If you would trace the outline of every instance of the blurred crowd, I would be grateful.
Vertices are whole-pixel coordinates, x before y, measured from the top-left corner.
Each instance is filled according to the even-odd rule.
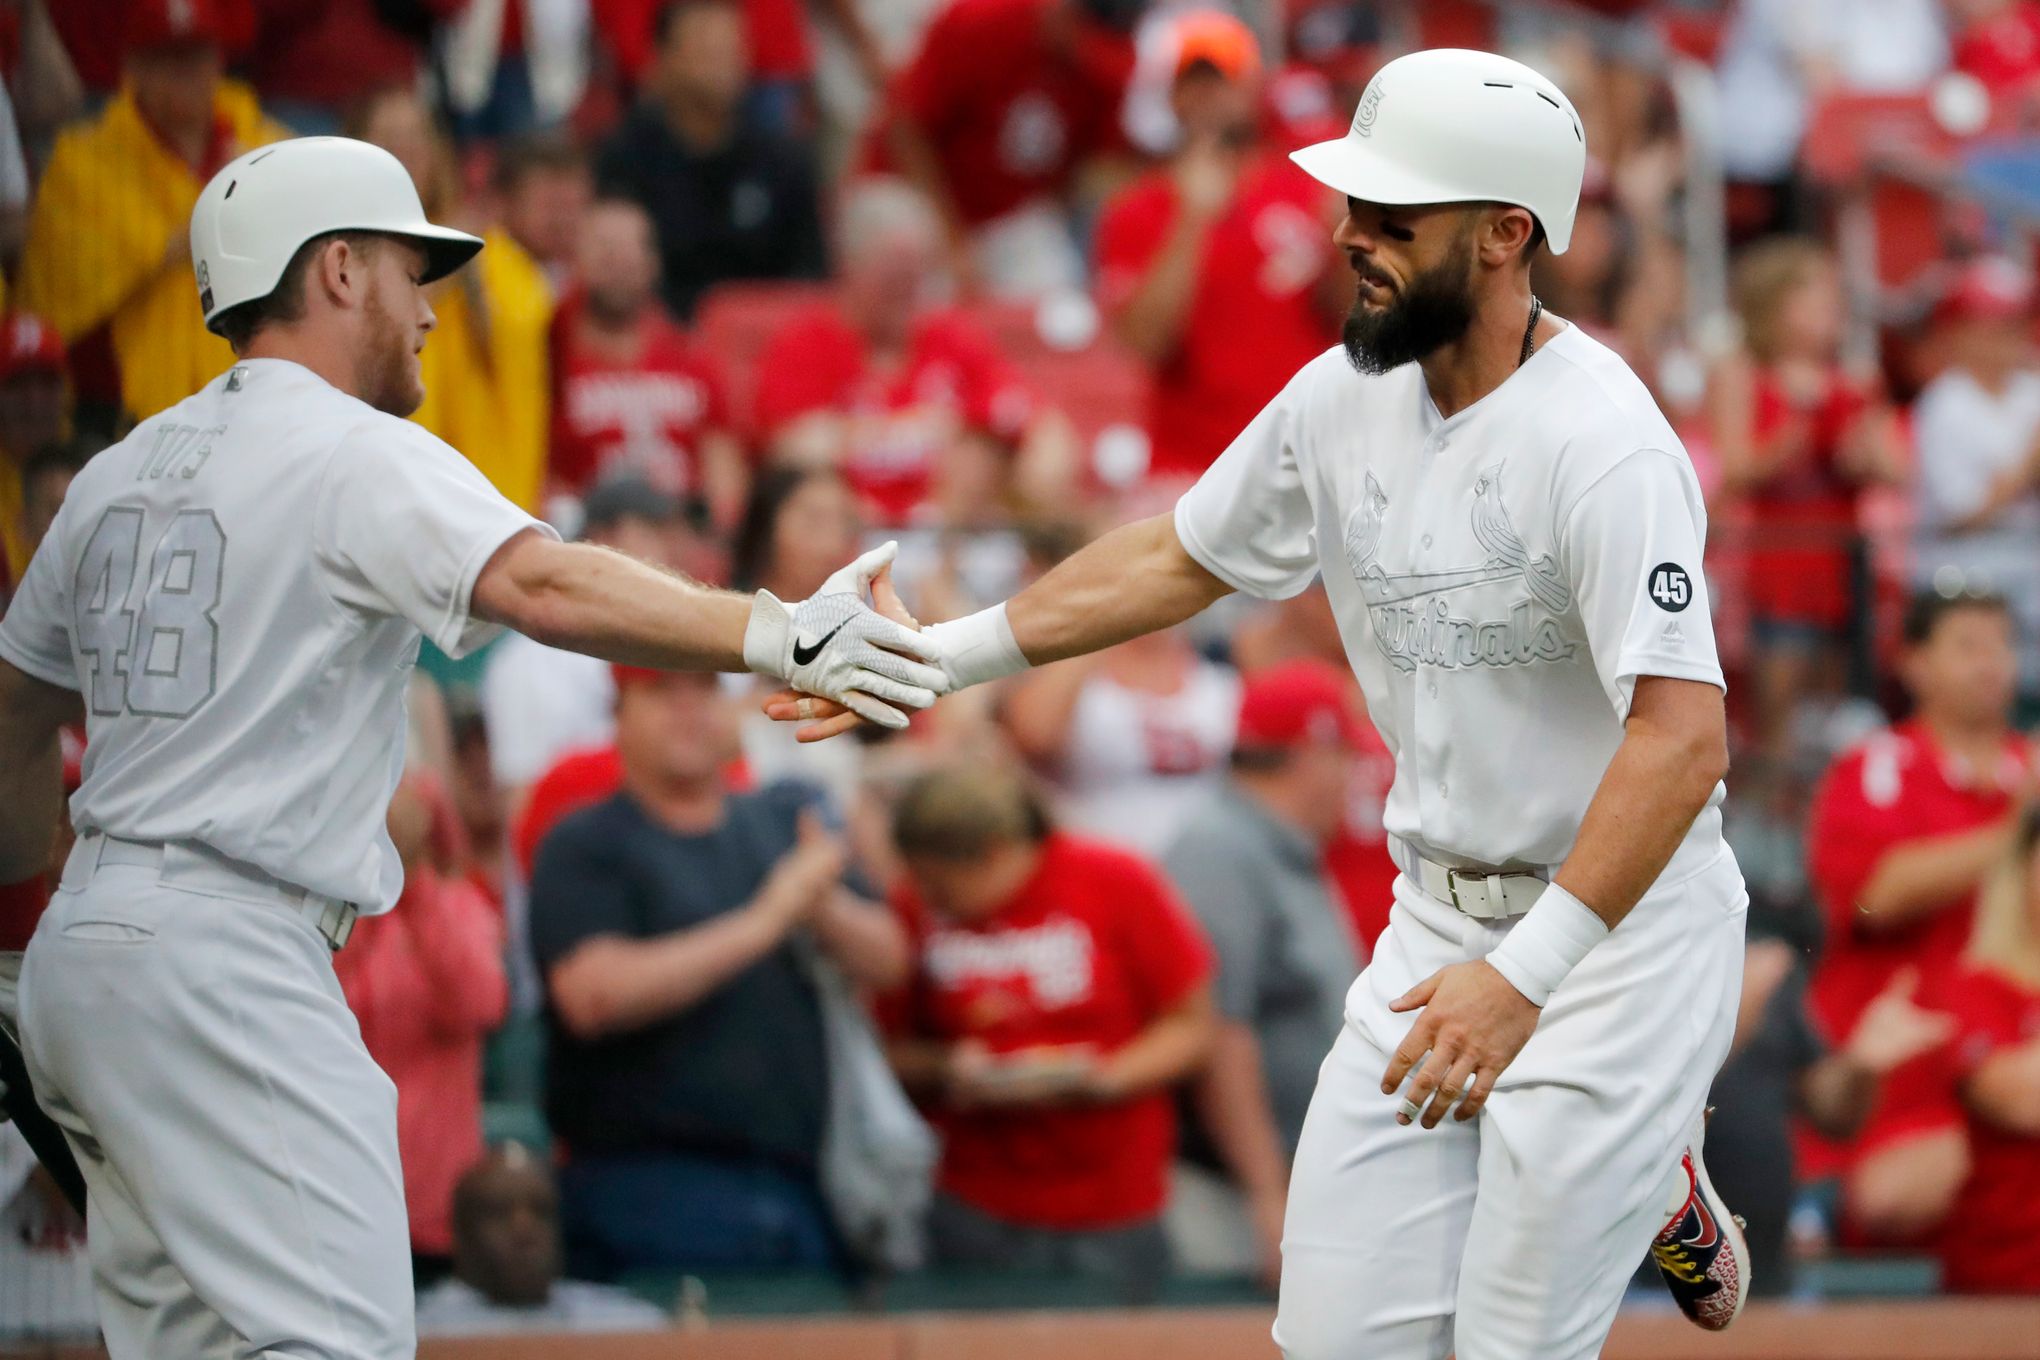
[[[1414,46],[1484,46],[1526,59],[1567,89],[1587,126],[1588,180],[1569,253],[1536,263],[1539,296],[1630,361],[1682,433],[1710,498],[1710,564],[1736,746],[1727,816],[1754,899],[1742,1016],[1708,1140],[1716,1181],[1750,1223],[1758,1292],[1786,1292],[1806,1259],[1880,1250],[1933,1259],[1947,1289],[2040,1293],[2040,772],[2024,728],[2040,717],[2040,375],[2033,276],[2040,215],[2040,3],[2003,0],[437,0],[0,0],[0,599],[19,576],[83,460],[232,362],[201,322],[185,224],[200,186],[232,156],[283,136],[346,133],[387,147],[412,173],[431,216],[487,238],[477,262],[438,286],[421,421],[560,531],[717,583],[800,599],[872,540],[899,539],[898,588],[924,621],[999,601],[1109,525],[1167,506],[1302,364],[1334,342],[1354,286],[1329,234],[1343,208],[1284,154],[1341,128],[1374,68]],[[900,736],[801,745],[763,716],[751,681],[616,669],[513,636],[458,664],[425,649],[414,688],[410,771],[388,817],[408,878],[397,912],[364,923],[336,965],[370,1048],[394,1079],[426,1331],[656,1326],[662,1314],[614,1286],[656,1277],[807,1273],[870,1282],[931,1270],[1086,1280],[1116,1300],[1156,1300],[1182,1275],[1273,1282],[1290,1153],[1347,988],[1388,920],[1396,869],[1379,817],[1394,762],[1367,719],[1320,589],[1279,605],[1228,601],[1187,627],[950,698]],[[0,1129],[0,1332],[90,1327],[79,1225]],[[1973,193],[1961,170],[1987,151],[2026,174]]]

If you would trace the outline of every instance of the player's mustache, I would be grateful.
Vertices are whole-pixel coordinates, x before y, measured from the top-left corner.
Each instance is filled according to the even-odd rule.
[[[1392,279],[1355,261],[1348,261],[1358,281],[1369,283],[1381,288],[1393,290],[1395,286]]]

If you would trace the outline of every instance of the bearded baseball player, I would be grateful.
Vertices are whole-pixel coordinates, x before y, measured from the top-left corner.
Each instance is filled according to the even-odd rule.
[[[1385,817],[1401,870],[1389,925],[1347,999],[1345,1025],[1325,1062],[1292,1169],[1275,1337],[1290,1360],[1560,1360],[1598,1355],[1634,1266],[1651,1249],[1681,1305],[1703,1327],[1727,1326],[1748,1285],[1740,1232],[1709,1186],[1698,1152],[1705,1094],[1729,1044],[1739,994],[1746,892],[1720,827],[1726,755],[1723,689],[1701,571],[1704,508],[1687,455],[1641,383],[1610,350],[1541,308],[1529,284],[1537,244],[1568,248],[1586,158],[1582,126],[1566,96],[1533,69],[1488,53],[1436,49],[1392,61],[1368,85],[1347,135],[1294,153],[1301,167],[1347,198],[1335,238],[1358,278],[1343,344],[1305,366],[1174,509],[1107,535],[1002,606],[932,629],[953,685],[976,684],[1177,624],[1231,591],[1284,599],[1322,575],[1369,711],[1397,760]],[[857,721],[825,703],[781,698],[769,710],[819,740]]]
[[[862,598],[890,553],[868,553],[799,604],[718,593],[591,545],[569,545],[497,494],[459,453],[404,418],[423,399],[418,354],[435,320],[424,289],[474,256],[481,240],[427,222],[409,175],[386,151],[343,138],[307,138],[269,146],[229,163],[200,194],[189,229],[204,318],[238,353],[232,369],[95,458],[78,477],[0,628],[0,882],[29,878],[48,858],[56,809],[58,721],[82,696],[89,726],[83,783],[70,807],[79,838],[22,963],[18,1019],[29,1074],[84,1170],[102,1325],[112,1357],[408,1358],[414,1351],[413,1298],[393,1086],[365,1051],[330,964],[358,915],[385,912],[398,897],[402,871],[383,819],[404,762],[404,691],[423,636],[458,657],[507,624],[551,644],[642,667],[764,671],[895,727],[946,687],[932,643],[878,614]]]

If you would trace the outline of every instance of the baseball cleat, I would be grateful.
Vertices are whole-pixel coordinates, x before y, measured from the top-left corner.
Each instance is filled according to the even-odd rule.
[[[1711,1332],[1725,1329],[1737,1319],[1747,1299],[1750,1273],[1742,1219],[1728,1212],[1709,1180],[1697,1145],[1689,1147],[1681,1160],[1688,1182],[1687,1196],[1654,1241],[1651,1253],[1660,1274],[1682,1312],[1696,1325]]]

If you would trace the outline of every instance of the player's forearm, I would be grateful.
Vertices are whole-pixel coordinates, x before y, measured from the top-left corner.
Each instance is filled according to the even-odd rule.
[[[542,643],[615,662],[664,669],[744,671],[743,641],[752,603],[744,596],[715,590],[596,545],[560,543],[529,533],[507,544],[483,571],[474,588],[473,609],[481,617],[510,626]]]
[[[1190,1075],[1208,1057],[1216,1023],[1211,991],[1208,985],[1199,988],[1179,1004],[1155,1019],[1137,1037],[1102,1061],[1094,1078],[1091,1093],[1096,1100],[1123,1101],[1172,1085]]]
[[[1015,642],[1028,663],[1039,665],[1099,650],[1183,622],[1232,590],[1189,555],[1177,537],[1172,515],[1164,514],[1116,528],[1062,562],[1005,606]]]
[[[44,873],[50,866],[62,804],[62,762],[59,729],[78,704],[77,695],[35,679],[9,664],[0,660],[0,806],[8,810],[0,820],[0,883],[15,883]]]
[[[1638,680],[1637,703],[1626,724],[1624,738],[1590,802],[1572,851],[1554,878],[1557,883],[1593,910],[1612,930],[1661,874],[1728,768],[1721,690],[1698,682],[1664,681],[1679,688],[1672,693]],[[1653,692],[1675,702],[1647,704],[1646,695]]]
[[[1199,1118],[1233,1180],[1248,1194],[1280,1193],[1285,1188],[1288,1174],[1287,1159],[1271,1113],[1259,1046],[1251,1027],[1242,1022],[1222,1019],[1218,1024],[1207,1067],[1191,1088]]]
[[[1929,838],[1902,845],[1881,856],[1857,898],[1855,924],[1870,933],[1903,927],[1928,916],[1963,903],[2001,856],[2010,838],[2011,824],[2001,821],[1973,830]]]

